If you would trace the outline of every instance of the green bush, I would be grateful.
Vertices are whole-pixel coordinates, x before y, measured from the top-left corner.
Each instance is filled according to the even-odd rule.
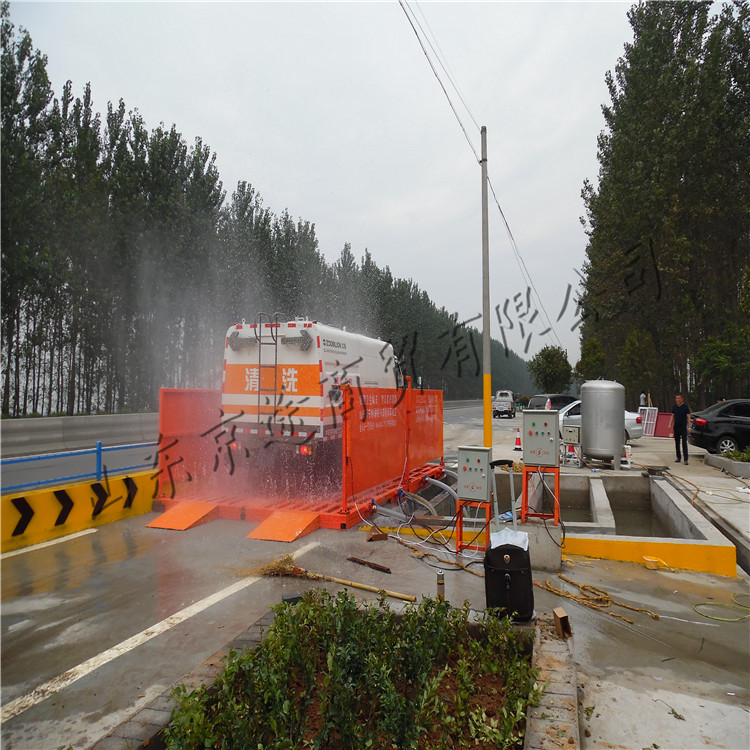
[[[212,685],[189,692],[181,685],[172,694],[177,703],[165,733],[166,748],[185,750],[204,748],[283,750],[302,748],[383,749],[476,747],[481,748],[521,748],[527,707],[541,695],[531,663],[531,637],[515,630],[509,620],[487,613],[479,623],[470,623],[468,606],[456,611],[447,602],[426,598],[397,615],[389,609],[383,596],[378,603],[364,604],[342,591],[335,598],[322,589],[309,591],[296,606],[283,603],[274,608],[275,620],[262,643],[254,650],[228,655],[223,672]]]
[[[750,462],[750,445],[743,451],[729,451],[723,454],[723,456],[731,460],[743,462]]]

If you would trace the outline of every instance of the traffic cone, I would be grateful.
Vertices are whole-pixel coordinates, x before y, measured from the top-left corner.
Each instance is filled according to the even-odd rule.
[[[521,451],[522,449],[521,441],[520,428],[517,428],[517,432],[516,434],[514,450],[517,451]]]

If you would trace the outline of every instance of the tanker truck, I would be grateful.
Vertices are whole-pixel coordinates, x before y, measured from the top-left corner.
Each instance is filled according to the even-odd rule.
[[[304,318],[286,321],[260,313],[253,323],[242,322],[228,328],[225,341],[221,401],[224,423],[231,426],[238,465],[248,465],[253,485],[293,493],[314,482],[319,490],[334,477],[340,484],[342,455],[342,413],[348,408],[347,399],[367,398],[362,388],[393,389],[393,405],[403,396],[404,380],[391,343],[356,334]]]

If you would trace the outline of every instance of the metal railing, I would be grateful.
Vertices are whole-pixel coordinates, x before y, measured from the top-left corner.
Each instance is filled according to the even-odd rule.
[[[63,476],[50,479],[24,483],[1,488],[3,494],[14,491],[27,489],[94,478],[99,482],[107,475],[118,474],[141,469],[154,468],[154,461],[122,467],[111,470],[107,469],[103,460],[104,454],[124,450],[155,447],[159,443],[153,442],[107,447],[102,447],[102,441],[97,441],[96,448],[7,459],[3,459],[0,463],[2,467],[15,464],[30,463],[53,459],[66,458],[88,455],[95,455],[95,471],[81,474]]]

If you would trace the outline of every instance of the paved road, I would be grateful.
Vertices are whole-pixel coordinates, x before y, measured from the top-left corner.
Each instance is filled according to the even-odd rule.
[[[5,459],[2,466],[2,493],[7,493],[18,487],[24,489],[33,483],[56,480],[60,478],[90,476],[96,472],[96,456],[94,452],[91,450],[67,452],[64,457],[54,454]],[[102,456],[102,467],[110,476],[119,473],[124,469],[136,466],[148,468],[154,460],[155,446],[138,445],[137,447],[121,446],[104,448]],[[482,416],[481,399],[471,401],[448,401],[444,403],[446,422],[453,424],[481,425]]]
[[[144,527],[156,514],[146,514],[43,547],[2,556],[2,747],[15,750],[67,747],[86,748],[244,630],[285,595],[305,590],[312,582],[261,578],[252,574],[258,567],[289,552],[297,552],[302,567],[415,595],[435,594],[435,571],[395,541],[369,545],[360,531],[320,531],[291,544],[246,539],[254,524],[218,520],[181,533]],[[749,738],[748,623],[711,622],[697,616],[691,605],[712,597],[723,602],[748,591],[747,579],[647,571],[640,566],[587,560],[567,572],[577,579],[609,590],[617,599],[659,610],[665,616],[658,622],[639,614],[633,627],[565,601],[576,638],[581,694],[595,709],[589,715],[592,738],[583,740],[583,748],[628,747],[747,747]],[[445,409],[445,440],[447,457],[460,445],[481,442],[481,406],[456,405]],[[467,599],[476,609],[485,607],[483,580],[461,573],[448,576],[446,597],[459,607]],[[514,420],[493,420],[494,444],[511,446],[521,415]],[[396,573],[384,583],[381,574],[346,561],[352,555],[389,565]],[[537,610],[548,612],[562,602],[547,592],[535,591]],[[677,721],[666,703],[688,720]]]
[[[265,613],[295,581],[255,579],[237,591],[231,588],[248,581],[247,574],[271,560],[307,544],[305,539],[294,545],[245,539],[254,524],[219,520],[182,533],[144,527],[157,512],[99,528],[43,547],[8,553],[2,557],[2,746],[16,750],[56,748],[63,744],[86,748],[125,715],[151,699]],[[450,403],[446,410],[446,423],[472,428],[481,423],[481,406]],[[34,464],[38,473],[25,481],[86,471],[70,463],[73,459],[52,459]],[[192,606],[200,611],[149,639],[148,630]],[[68,670],[86,674],[69,684]],[[333,540],[340,545],[343,535],[333,531]],[[359,569],[349,578],[363,580]],[[329,532],[318,532],[316,538],[331,536]]]

